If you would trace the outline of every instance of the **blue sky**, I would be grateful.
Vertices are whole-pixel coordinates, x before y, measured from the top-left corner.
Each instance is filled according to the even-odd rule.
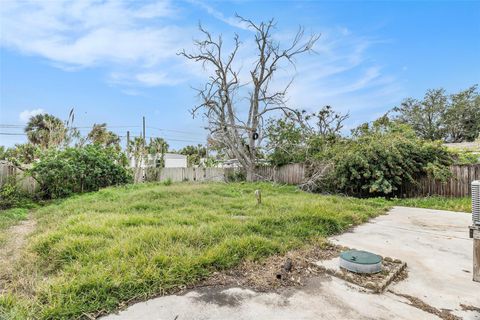
[[[314,111],[327,104],[342,112],[350,111],[349,128],[374,119],[401,102],[406,96],[421,97],[428,88],[442,87],[451,93],[480,82],[480,2],[388,1],[304,1],[172,1],[83,1],[71,2],[49,1],[3,1],[0,5],[0,132],[18,134],[29,115],[44,111],[65,119],[70,109],[75,107],[76,123],[84,133],[94,123],[106,123],[123,137],[128,129],[135,135],[140,133],[142,116],[146,116],[148,136],[164,136],[174,149],[189,144],[204,143],[206,135],[201,118],[192,119],[189,110],[198,102],[192,88],[201,85],[206,73],[198,66],[188,62],[175,54],[181,49],[192,50],[192,40],[200,36],[197,27],[198,21],[215,34],[223,34],[226,43],[237,32],[243,42],[237,67],[248,72],[253,52],[251,43],[252,33],[234,18],[235,12],[256,21],[272,18],[277,19],[276,40],[285,41],[302,25],[308,33],[322,33],[315,47],[316,53],[299,58],[295,69],[285,69],[277,78],[279,86],[292,76],[295,78],[289,92],[289,106]],[[1,134],[0,144],[9,146],[26,141],[24,136]]]

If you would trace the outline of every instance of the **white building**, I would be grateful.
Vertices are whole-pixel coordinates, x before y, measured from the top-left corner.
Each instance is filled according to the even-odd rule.
[[[186,155],[177,154],[173,153],[167,153],[164,155],[165,167],[166,168],[186,168],[188,164],[187,157]]]
[[[188,164],[187,156],[179,154],[171,153],[164,153],[164,168],[186,168]],[[146,164],[142,163],[139,167],[143,168],[152,167],[157,167],[160,161],[161,154],[152,155],[150,153],[147,157]],[[136,166],[136,160],[133,156],[130,159],[130,165],[132,168]]]

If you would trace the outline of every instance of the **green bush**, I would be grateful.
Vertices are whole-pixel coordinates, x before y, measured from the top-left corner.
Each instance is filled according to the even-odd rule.
[[[246,179],[246,174],[242,170],[236,169],[231,169],[226,171],[226,178],[225,178],[227,182],[238,182],[245,181]]]
[[[480,164],[480,154],[464,152],[457,152],[456,155],[455,164],[461,165]]]
[[[4,185],[0,187],[0,210],[12,208],[31,208],[35,205],[33,201],[32,196],[28,194],[21,190],[17,184],[14,177],[9,177],[8,181]]]
[[[106,148],[96,145],[88,145],[88,146],[76,148],[67,148],[63,150],[51,150],[42,155],[39,162],[34,164],[30,172],[37,180],[40,183],[42,195],[47,198],[55,198],[64,197],[74,193],[96,191],[100,188],[131,182],[132,178],[130,172],[123,166],[124,158],[122,154],[112,148]]]
[[[21,198],[19,191],[15,183],[9,182],[7,182],[7,183],[0,187],[0,209],[7,209],[15,206],[20,202]]]
[[[398,194],[402,186],[413,184],[422,176],[430,175],[439,180],[443,181],[449,178],[448,166],[453,162],[451,154],[438,142],[428,142],[417,138],[413,131],[404,126],[392,124],[377,124],[372,127],[364,127],[356,132],[352,138],[333,145],[328,152],[321,155],[323,160],[333,164],[333,168],[327,178],[329,187],[334,191],[359,196],[385,196]]]

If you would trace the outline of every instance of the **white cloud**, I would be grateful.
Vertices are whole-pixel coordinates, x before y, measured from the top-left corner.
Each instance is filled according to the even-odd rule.
[[[358,36],[351,32],[346,32],[341,28],[325,29],[315,47],[316,54],[300,56],[296,62],[296,69],[290,68],[288,72],[283,72],[276,80],[273,87],[279,89],[294,77],[294,80],[289,89],[288,94],[289,104],[293,107],[315,110],[325,105],[330,105],[335,108],[344,111],[361,112],[362,107],[368,106],[376,107],[389,105],[394,100],[398,99],[403,93],[397,79],[385,71],[384,67],[377,62],[369,58],[370,49],[384,42]]]
[[[233,27],[246,30],[250,30],[248,26],[248,23],[240,20],[239,18],[231,16],[232,17],[227,17],[221,12],[217,10],[211,6],[202,1],[196,0],[189,0],[189,2],[203,9],[209,14],[215,18]]]
[[[192,39],[199,35],[195,28],[196,20],[186,25],[176,25],[183,12],[167,0],[150,3],[88,0],[72,2],[48,1],[4,1],[0,7],[0,45],[28,54],[40,56],[52,62],[54,66],[69,70],[92,67],[100,67],[105,70],[106,78],[110,84],[122,86],[126,94],[141,95],[141,87],[170,86],[189,81],[194,86],[199,85],[208,73],[197,63],[180,58],[175,54],[184,47],[191,52]],[[298,57],[295,69],[286,66],[285,71],[281,69],[271,86],[279,88],[295,77],[289,92],[290,103],[293,107],[318,108],[326,104],[343,109],[359,108],[370,103],[375,106],[388,104],[403,92],[397,80],[386,72],[384,67],[370,59],[369,50],[382,43],[377,40],[359,36],[345,26],[327,27],[314,26],[322,35],[315,47],[316,54]],[[240,79],[244,82],[249,81],[249,71],[255,58],[254,45],[250,32],[235,30],[240,32],[242,43],[235,66],[240,69]],[[245,29],[245,25],[232,16],[227,16],[209,4],[196,0],[189,0],[191,4],[200,8],[216,19],[236,28]],[[285,24],[280,21],[274,39],[287,44],[294,36],[295,29],[281,29]],[[224,33],[225,49],[229,47],[232,34]],[[222,33],[217,28],[213,34]]]
[[[146,4],[139,4],[135,2],[109,1],[86,1],[70,2],[48,1],[6,1],[0,7],[0,45],[28,54],[40,56],[49,60],[56,66],[68,70],[90,67],[107,67],[113,72],[123,72],[126,68],[131,73],[143,74],[143,70],[147,68],[157,70],[183,63],[175,54],[182,48],[190,45],[189,28],[175,26],[170,20],[178,13],[167,0]],[[159,80],[153,82],[153,76],[143,81],[145,77],[138,76],[139,84],[151,85],[154,83],[161,84]]]
[[[37,109],[27,110],[22,111],[19,115],[19,119],[23,122],[26,123],[32,117],[39,114],[45,113],[45,110],[40,108]]]
[[[145,72],[147,73],[142,73],[135,75],[135,79],[142,83],[143,83],[148,86],[169,85],[175,84],[175,82],[170,82],[167,74],[161,73]]]

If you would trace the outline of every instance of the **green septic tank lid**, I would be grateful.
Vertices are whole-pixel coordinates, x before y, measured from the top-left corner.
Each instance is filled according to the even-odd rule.
[[[377,264],[381,262],[382,258],[378,255],[366,251],[354,250],[350,250],[343,252],[340,255],[341,260],[342,259],[353,263],[366,265],[373,264]]]

